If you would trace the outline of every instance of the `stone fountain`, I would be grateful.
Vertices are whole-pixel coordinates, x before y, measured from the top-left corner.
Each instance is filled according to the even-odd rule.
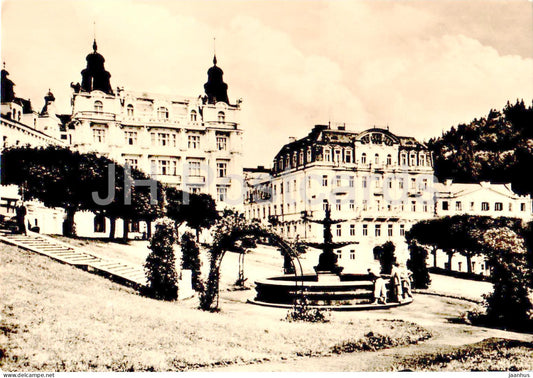
[[[318,265],[314,266],[315,274],[285,275],[256,281],[256,297],[250,303],[267,306],[288,308],[293,306],[294,302],[299,298],[306,297],[310,306],[334,310],[351,310],[378,309],[388,308],[407,304],[412,302],[412,298],[407,298],[400,303],[396,302],[390,302],[383,304],[373,304],[373,284],[372,277],[368,274],[352,274],[342,273],[344,267],[338,266],[338,258],[334,251],[337,248],[352,244],[357,244],[357,242],[334,242],[331,230],[331,225],[344,222],[344,220],[331,220],[331,206],[326,202],[325,217],[321,220],[306,219],[307,221],[323,224],[323,242],[319,243],[310,242],[304,243],[309,246],[321,250]],[[389,280],[389,276],[381,275],[384,279]]]

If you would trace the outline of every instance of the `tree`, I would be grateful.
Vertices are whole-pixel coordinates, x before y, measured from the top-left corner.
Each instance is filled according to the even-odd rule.
[[[93,154],[82,154],[64,147],[50,146],[45,148],[18,147],[4,150],[2,158],[2,182],[6,184],[15,184],[22,187],[25,199],[36,199],[42,201],[45,206],[65,208],[66,216],[63,229],[65,236],[75,235],[74,216],[78,210],[88,210],[99,211],[92,198],[92,192],[105,185],[107,178],[104,174],[104,168],[110,160]]]
[[[175,221],[178,227],[185,222],[188,226],[196,231],[196,235],[198,242],[201,229],[213,226],[219,217],[216,207],[216,203],[210,195],[202,193],[196,194],[186,193],[174,188],[166,188],[167,216]]]
[[[175,261],[174,246],[177,240],[175,230],[175,225],[173,221],[167,218],[163,218],[156,226],[156,230],[150,242],[150,247],[151,251],[146,260],[144,267],[148,283],[147,288],[147,294],[157,299],[170,300],[176,300],[178,297],[178,277],[175,265]]]
[[[428,254],[427,250],[423,247],[415,243],[409,244],[410,257],[407,262],[407,268],[412,272],[413,286],[414,288],[423,289],[428,288],[431,282],[430,276],[428,271],[426,262]]]
[[[481,181],[508,182],[512,183],[513,190],[520,194],[533,194],[533,182],[523,173],[528,171],[533,163],[533,146],[530,141],[533,136],[533,106],[526,107],[523,100],[518,101],[514,104],[507,103],[502,112],[491,109],[487,117],[474,120],[468,124],[461,124],[444,133],[441,137],[431,139],[428,143],[428,147],[433,151],[435,174],[440,180],[451,178],[458,182],[477,182]]]
[[[526,256],[527,251],[524,239],[508,227],[491,228],[482,235],[482,241],[485,245],[489,260],[493,270],[491,277],[494,287],[493,292],[487,296],[487,308],[486,315],[481,318],[491,324],[522,330],[533,331],[533,306],[528,295],[528,285],[531,289],[530,273]]]
[[[185,232],[181,238],[182,262],[182,269],[187,269],[192,271],[191,279],[191,283],[195,291],[202,291],[204,287],[200,277],[201,273],[201,261],[199,257],[199,253],[200,251],[193,234],[189,232]]]
[[[374,249],[374,256],[380,261],[381,269],[382,274],[390,274],[392,269],[393,264],[396,262],[396,257],[394,253],[395,251],[395,246],[392,242],[388,241],[380,246],[376,246]]]

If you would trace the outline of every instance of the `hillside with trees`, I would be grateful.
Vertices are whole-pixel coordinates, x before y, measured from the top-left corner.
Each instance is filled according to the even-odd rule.
[[[428,143],[429,148],[433,151],[435,172],[440,181],[450,178],[457,182],[477,182],[481,181],[502,182],[512,182],[513,190],[521,194],[533,193],[533,181],[530,173],[533,166],[533,106],[526,106],[523,100],[512,105],[508,102],[503,111],[491,110],[487,116],[479,119],[475,119],[468,124],[461,124],[444,133],[441,137],[431,139]]]

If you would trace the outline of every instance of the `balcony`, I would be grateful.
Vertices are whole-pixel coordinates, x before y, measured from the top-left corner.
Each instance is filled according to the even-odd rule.
[[[96,120],[115,121],[116,119],[116,115],[117,114],[108,112],[90,111],[81,111],[76,114],[81,118],[89,118],[92,120]]]
[[[199,175],[189,175],[184,177],[184,183],[194,185],[201,185],[205,184],[206,180],[205,176]]]

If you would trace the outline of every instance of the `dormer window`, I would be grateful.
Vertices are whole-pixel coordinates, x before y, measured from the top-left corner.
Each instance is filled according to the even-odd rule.
[[[157,118],[160,119],[168,119],[169,117],[169,113],[167,108],[165,107],[159,107],[157,110]]]
[[[324,152],[324,161],[329,162],[331,161],[331,150],[329,149],[325,149]]]
[[[224,123],[225,121],[225,113],[221,111],[219,111],[218,114],[218,122],[220,123]]]
[[[196,122],[197,120],[197,112],[194,110],[193,109],[190,113],[190,118],[191,122]]]
[[[127,107],[127,116],[129,117],[133,117],[134,113],[134,108],[132,104],[129,104]]]
[[[103,103],[100,101],[95,101],[94,104],[94,111],[98,113],[104,112],[103,111]]]

